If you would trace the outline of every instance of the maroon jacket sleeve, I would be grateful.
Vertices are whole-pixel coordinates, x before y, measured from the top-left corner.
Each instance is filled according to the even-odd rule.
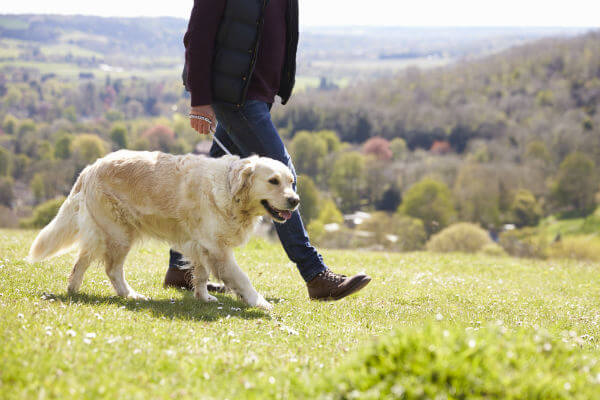
[[[184,36],[185,55],[187,66],[187,84],[186,86],[191,93],[191,106],[198,106],[211,104],[212,96],[212,66],[214,50],[218,28],[223,16],[226,0],[194,0],[194,6],[192,10],[188,26],[188,30]]]

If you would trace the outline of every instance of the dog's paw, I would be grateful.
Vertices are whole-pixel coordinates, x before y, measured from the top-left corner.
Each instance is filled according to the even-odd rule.
[[[253,306],[260,308],[261,308],[267,311],[271,311],[273,309],[273,305],[267,301],[261,296],[257,299],[257,300],[255,305]]]
[[[136,292],[132,291],[127,296],[128,299],[136,300],[140,300],[147,301],[148,299],[147,297]]]
[[[202,302],[210,303],[215,302],[219,301],[218,300],[217,298],[209,294],[207,294],[203,295],[199,293],[195,293],[195,298]]]

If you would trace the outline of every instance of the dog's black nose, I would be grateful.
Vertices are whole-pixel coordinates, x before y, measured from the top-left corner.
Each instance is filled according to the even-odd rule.
[[[289,197],[288,199],[288,203],[292,209],[293,208],[295,207],[299,204],[300,200],[299,197],[295,196],[296,197]]]

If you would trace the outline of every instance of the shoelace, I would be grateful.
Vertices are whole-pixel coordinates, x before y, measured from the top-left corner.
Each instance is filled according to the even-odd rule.
[[[334,273],[328,270],[326,270],[325,272],[324,270],[322,277],[326,280],[330,281],[337,284],[343,282],[347,276]]]

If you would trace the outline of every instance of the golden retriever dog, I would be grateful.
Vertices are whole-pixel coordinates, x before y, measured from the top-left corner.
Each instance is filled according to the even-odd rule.
[[[30,261],[40,261],[65,251],[73,245],[78,244],[79,253],[69,278],[68,291],[75,294],[80,288],[85,271],[94,260],[101,260],[118,296],[136,299],[145,299],[129,286],[124,276],[123,267],[126,256],[135,242],[144,237],[152,237],[166,242],[183,254],[193,267],[195,298],[205,302],[217,301],[207,290],[207,283],[210,272],[249,305],[269,309],[273,307],[253,287],[247,276],[239,267],[234,258],[233,249],[247,241],[263,215],[267,215],[278,223],[284,223],[298,206],[299,199],[293,188],[294,177],[288,167],[282,163],[269,158],[254,156],[247,158],[225,156],[217,159],[193,155],[177,156],[156,152],[141,152],[122,150],[110,154],[84,169],[57,215],[38,235],[32,245],[29,255]]]

